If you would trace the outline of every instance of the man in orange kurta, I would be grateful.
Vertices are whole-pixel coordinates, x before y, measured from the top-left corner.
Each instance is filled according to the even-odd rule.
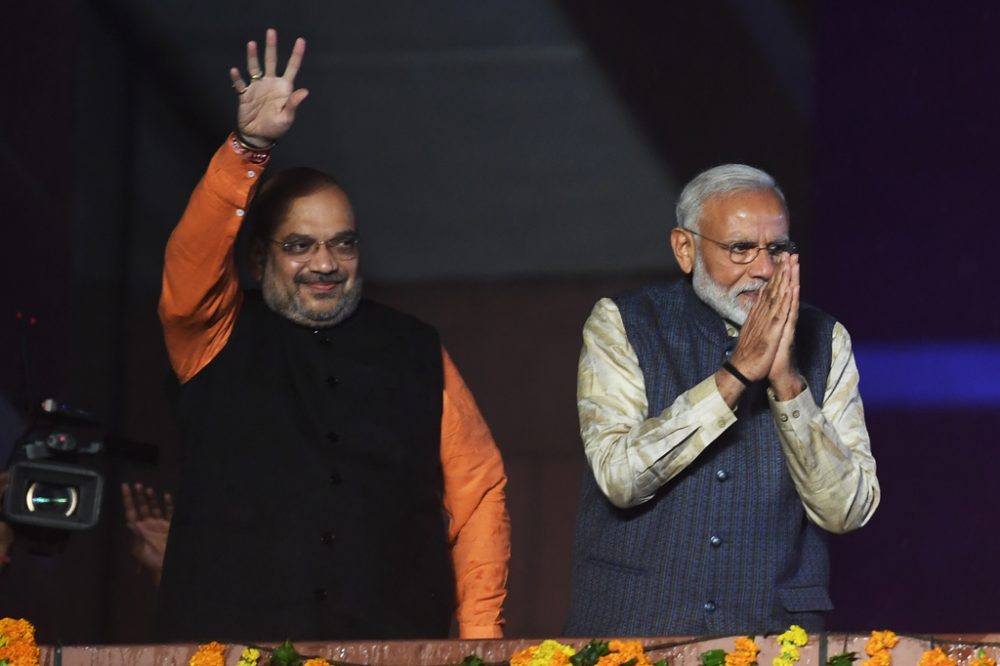
[[[187,417],[182,395],[182,422],[192,429],[196,444],[186,443],[176,512],[165,559],[158,618],[161,639],[386,638],[418,637],[430,630],[416,610],[425,596],[428,610],[443,607],[437,590],[420,591],[420,581],[395,579],[426,554],[408,553],[374,578],[372,597],[387,593],[389,599],[365,604],[366,567],[371,563],[336,558],[346,539],[371,538],[375,566],[388,551],[384,531],[395,524],[400,551],[434,541],[434,511],[446,515],[441,535],[455,582],[445,606],[454,607],[461,638],[500,638],[509,551],[509,525],[504,496],[506,478],[498,450],[472,396],[432,328],[361,297],[357,230],[348,198],[329,177],[310,170],[294,170],[275,177],[252,204],[275,141],[286,133],[308,91],[293,86],[306,44],[298,39],[283,76],[276,75],[276,34],[269,29],[262,69],[254,41],[247,45],[249,85],[235,68],[230,73],[239,96],[238,128],[217,151],[167,246],[160,309],[170,360],[190,397]],[[302,470],[344,459],[351,472],[323,470],[336,493],[356,483],[354,493],[316,499],[329,505],[343,527],[326,529],[296,549],[326,548],[322,553],[261,553],[261,579],[244,581],[248,589],[273,590],[258,597],[243,590],[205,590],[203,594],[239,596],[245,602],[216,608],[212,618],[178,619],[203,601],[188,598],[197,586],[225,580],[246,563],[238,550],[220,536],[219,525],[201,519],[212,512],[212,488],[224,493],[221,466],[231,461],[236,468],[254,459],[254,439],[278,421],[295,424],[274,446],[265,441],[259,454],[294,459]],[[364,400],[339,416],[349,422],[345,431],[334,432],[313,409],[340,409],[337,396],[350,396],[367,391],[374,405],[412,423],[365,423],[354,429],[366,436],[352,441],[353,414],[366,412]],[[262,298],[241,291],[233,248],[242,221],[254,219],[250,267],[262,286]],[[211,430],[228,409],[220,390],[244,392],[238,397],[261,412],[236,415],[221,435]],[[435,461],[423,460],[406,439],[411,433],[414,440],[433,432]],[[259,364],[275,394],[254,394],[256,377],[234,378]],[[293,508],[256,508],[278,524],[299,519]],[[310,367],[327,363],[320,348],[329,349],[340,377]],[[414,609],[383,613],[395,594],[403,607],[413,595]],[[269,581],[289,558],[301,558],[282,575],[292,583]],[[388,377],[391,399],[382,406],[378,376]],[[217,441],[246,423],[247,430],[235,444]],[[415,506],[385,507],[385,498],[399,496]],[[336,358],[345,345],[357,345],[358,357]],[[432,401],[419,393],[423,383],[440,391]],[[423,416],[424,404],[438,410],[433,426]],[[281,393],[284,375],[299,397]],[[369,478],[377,468],[387,470],[385,479]],[[261,353],[262,340],[278,342]],[[332,570],[348,561],[353,571]],[[340,516],[345,507],[362,516]],[[217,414],[202,414],[208,401]],[[303,590],[306,581],[316,581],[315,589]],[[355,599],[338,598],[352,588]],[[436,358],[428,358],[427,349],[437,349]],[[436,496],[438,509],[425,505]],[[257,485],[250,492],[267,493]]]

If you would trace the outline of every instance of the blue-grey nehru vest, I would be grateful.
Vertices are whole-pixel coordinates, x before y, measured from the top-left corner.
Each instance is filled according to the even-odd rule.
[[[615,508],[602,494],[588,468],[585,472],[574,540],[571,607],[565,633],[576,636],[645,635],[726,635],[783,631],[794,622],[812,631],[822,628],[822,611],[832,608],[827,589],[828,559],[824,533],[808,520],[787,469],[763,382],[748,388],[737,407],[737,421],[647,503],[628,509]],[[682,393],[716,372],[732,352],[736,341],[727,335],[724,321],[695,295],[688,279],[666,286],[649,286],[615,299],[643,373],[650,415],[658,415]],[[802,305],[796,333],[796,359],[816,402],[821,405],[830,364],[833,318],[814,308]]]

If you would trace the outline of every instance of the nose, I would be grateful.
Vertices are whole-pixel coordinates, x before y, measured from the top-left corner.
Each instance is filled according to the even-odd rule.
[[[332,273],[337,271],[339,265],[336,257],[326,243],[319,243],[314,255],[310,259],[308,263],[309,270],[319,273]]]
[[[751,277],[767,280],[772,276],[776,268],[775,263],[766,249],[760,249],[756,257],[749,265],[748,272]]]

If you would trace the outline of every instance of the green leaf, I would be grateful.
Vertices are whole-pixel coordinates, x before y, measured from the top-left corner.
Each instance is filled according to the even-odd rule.
[[[268,666],[301,666],[302,662],[302,657],[298,654],[290,641],[286,640],[278,647],[272,651],[270,660],[268,662]]]
[[[633,657],[633,658],[623,663],[621,666],[635,666],[636,662],[637,662],[637,658]]]
[[[574,655],[570,657],[570,662],[575,666],[595,666],[600,657],[609,654],[611,651],[606,641],[601,641],[594,639]]]
[[[477,654],[471,654],[466,656],[461,663],[461,666],[484,666],[484,661]]]
[[[669,666],[668,661],[664,658],[653,663],[653,666]]]
[[[852,663],[857,660],[857,652],[847,652],[831,656],[827,661],[827,666],[851,666]]]
[[[726,651],[723,649],[714,649],[701,654],[700,658],[703,666],[721,666],[725,663]]]

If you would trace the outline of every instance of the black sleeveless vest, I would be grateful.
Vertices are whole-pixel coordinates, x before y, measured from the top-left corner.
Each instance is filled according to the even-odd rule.
[[[443,379],[439,338],[431,326],[366,299],[348,320],[332,328],[313,331],[271,312],[256,293],[248,293],[230,340],[216,358],[182,388],[178,413],[183,440],[178,496],[158,599],[156,630],[158,640],[237,641],[447,637],[454,605],[454,580],[447,541],[440,448]]]
[[[808,520],[788,471],[762,382],[746,390],[738,406],[736,422],[645,504],[627,509],[615,508],[600,491],[589,468],[585,470],[574,544],[571,606],[566,635],[630,635],[649,636],[778,633],[794,622],[812,631],[823,628],[820,612],[832,608],[827,591],[828,559],[824,532]],[[724,321],[695,295],[687,279],[665,287],[647,287],[615,299],[643,374],[650,416],[658,415],[681,394],[717,371],[737,342],[727,336]],[[822,405],[830,365],[833,318],[810,306],[801,306],[796,335],[796,359],[817,404]]]

